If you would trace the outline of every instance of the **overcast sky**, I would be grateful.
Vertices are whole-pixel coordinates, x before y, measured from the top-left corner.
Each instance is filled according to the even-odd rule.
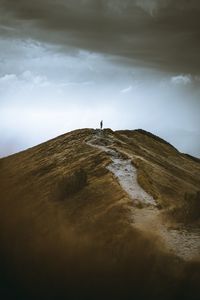
[[[36,0],[0,0],[0,141],[0,156],[5,156],[34,145],[68,131],[79,128],[90,127],[97,128],[102,118],[105,126],[114,129],[133,129],[142,128],[158,135],[170,142],[181,151],[200,157],[200,26],[200,2],[196,0]]]

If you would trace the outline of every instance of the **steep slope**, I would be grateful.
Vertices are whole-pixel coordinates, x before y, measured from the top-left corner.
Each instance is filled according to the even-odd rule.
[[[154,135],[140,130],[114,132],[109,129],[102,131],[90,129],[84,129],[69,133],[25,151],[0,160],[1,197],[0,202],[0,234],[2,270],[2,292],[9,296],[18,295],[35,299],[39,297],[66,298],[66,293],[75,299],[91,299],[106,298],[132,299],[131,290],[142,299],[147,297],[167,299],[176,299],[184,293],[191,299],[198,295],[199,263],[197,257],[199,253],[199,213],[200,165],[199,161],[180,153],[172,146]],[[183,262],[190,259],[194,262]]]

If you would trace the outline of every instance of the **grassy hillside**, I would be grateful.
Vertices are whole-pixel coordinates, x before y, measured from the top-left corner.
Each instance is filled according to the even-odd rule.
[[[200,160],[181,153],[172,146],[158,137],[153,135],[150,133],[140,130],[134,131],[120,131],[116,133],[126,144],[121,146],[122,150],[135,154],[133,162],[138,168],[138,180],[145,190],[154,196],[160,207],[166,209],[174,219],[178,218],[179,221],[185,221],[186,219],[184,215],[184,209],[182,209],[189,194],[194,198],[198,198],[196,204],[192,203],[197,206],[200,201],[198,194],[200,190]],[[190,221],[197,221],[200,217],[200,209],[197,217],[190,215]],[[173,210],[178,209],[183,211],[179,215],[173,214]]]
[[[200,274],[200,264],[198,260],[185,262],[168,251],[157,236],[147,231],[142,231],[134,226],[134,207],[133,202],[106,167],[112,162],[106,153],[88,145],[86,141],[92,138],[97,132],[91,129],[84,129],[71,132],[22,152],[0,160],[0,232],[1,294],[4,299],[134,299],[197,299]],[[108,135],[113,141],[111,147],[119,150],[124,157],[131,155],[133,164],[138,168],[138,181],[145,190],[154,196],[160,209],[165,217],[177,222],[198,223],[199,215],[195,205],[199,205],[198,191],[200,186],[200,162],[180,153],[173,147],[164,141],[144,131],[123,131],[113,132],[107,128],[101,138],[104,143]],[[184,209],[190,201],[191,212]]]

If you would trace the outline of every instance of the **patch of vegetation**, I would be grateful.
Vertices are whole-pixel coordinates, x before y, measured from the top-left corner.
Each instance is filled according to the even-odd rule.
[[[138,200],[138,202],[136,199],[136,203],[135,206],[140,209],[143,209],[145,206],[146,205]]]
[[[56,163],[54,162],[51,162],[47,163],[41,166],[36,168],[35,170],[31,171],[31,175],[36,176],[43,176],[50,173],[51,172],[56,168]]]
[[[170,210],[170,215],[176,219],[176,220],[181,222],[186,223],[194,222],[200,220],[200,191],[199,191],[195,193],[185,193],[184,198],[181,205]]]
[[[149,175],[141,168],[139,168],[138,171],[138,175],[137,179],[140,186],[149,194],[156,200],[159,198],[159,194],[158,193],[155,189],[152,181]]]
[[[77,170],[71,175],[61,177],[61,178],[57,184],[56,187],[56,199],[61,200],[67,199],[69,197],[83,189],[87,184],[87,175],[86,171],[81,168],[82,169]]]

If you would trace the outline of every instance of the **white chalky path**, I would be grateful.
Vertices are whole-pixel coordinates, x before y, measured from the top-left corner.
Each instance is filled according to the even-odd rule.
[[[134,226],[139,229],[150,232],[159,236],[160,236],[165,246],[170,252],[175,254],[185,260],[189,260],[196,257],[200,255],[200,228],[192,229],[187,230],[183,228],[176,229],[170,228],[165,224],[162,221],[159,215],[160,214],[159,210],[152,207],[146,207],[143,209],[135,209],[134,214]]]
[[[131,159],[124,159],[119,151],[113,150],[104,143],[111,145],[114,141],[112,136],[105,138],[99,130],[96,135],[85,143],[107,153],[113,162],[106,167],[117,179],[123,189],[129,196],[135,204],[139,203],[143,204],[142,209],[134,208],[134,213],[133,218],[134,226],[142,230],[147,230],[160,236],[168,250],[174,253],[183,259],[188,260],[200,255],[200,230],[183,230],[169,229],[161,220],[159,216],[160,213],[156,206],[156,203],[152,196],[145,192],[138,183],[137,178],[137,170],[131,162]]]
[[[87,143],[87,144],[107,153],[110,157],[112,161],[112,162],[107,168],[118,180],[123,189],[129,196],[129,197],[137,203],[142,202],[140,203],[147,204],[156,205],[156,203],[152,196],[147,193],[142,188],[138,183],[137,178],[137,170],[133,165],[131,162],[131,159],[124,159],[120,157],[120,153],[115,150],[111,149],[107,146],[98,145],[98,139],[94,139],[88,142]]]

